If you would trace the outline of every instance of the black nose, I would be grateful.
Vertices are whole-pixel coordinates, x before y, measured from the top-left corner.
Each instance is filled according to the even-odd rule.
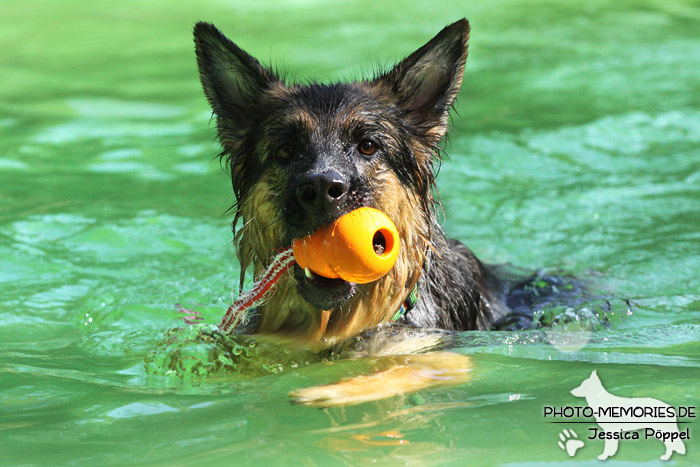
[[[348,191],[348,185],[338,173],[334,172],[327,172],[325,173],[316,173],[304,176],[299,179],[296,191],[297,199],[304,209],[311,211],[326,208],[335,208],[344,200]]]

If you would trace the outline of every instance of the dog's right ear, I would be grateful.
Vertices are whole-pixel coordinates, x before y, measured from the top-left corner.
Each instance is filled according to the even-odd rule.
[[[397,100],[397,105],[407,112],[408,121],[424,131],[427,137],[439,141],[446,134],[448,122],[448,113],[461,86],[468,49],[469,23],[464,18],[446,27],[427,43],[395,66],[387,73],[375,79],[373,83],[382,85],[391,90]]]
[[[196,53],[200,76],[205,94],[215,114],[219,117],[233,119],[243,116],[245,112],[255,101],[260,92],[269,87],[278,80],[276,76],[261,66],[258,61],[231,41],[212,24],[204,22],[198,22],[194,28],[194,37]]]

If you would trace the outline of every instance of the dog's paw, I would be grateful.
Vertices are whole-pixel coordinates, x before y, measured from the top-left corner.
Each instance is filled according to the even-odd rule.
[[[332,406],[343,405],[342,400],[348,401],[352,400],[345,391],[339,390],[333,385],[324,385],[296,390],[290,393],[291,403],[302,405],[315,406],[320,408]]]
[[[327,407],[358,404],[359,403],[382,399],[403,393],[406,389],[413,390],[418,389],[414,381],[407,381],[416,377],[413,369],[405,367],[396,367],[370,374],[342,380],[337,383],[312,387],[298,390],[291,393],[292,403],[320,407]],[[393,385],[387,384],[393,380]],[[410,383],[407,388],[406,382]]]
[[[559,435],[560,440],[557,445],[563,450],[567,452],[567,453],[572,458],[579,449],[584,446],[584,442],[578,439],[577,438],[577,434],[572,430],[564,429]]]
[[[385,369],[371,374],[345,379],[337,383],[296,390],[290,394],[292,403],[319,407],[328,407],[350,405],[377,400],[415,391],[429,387],[457,384],[467,381],[471,361],[467,356],[449,352],[436,352],[428,354],[388,357],[383,358],[384,364],[392,365]]]

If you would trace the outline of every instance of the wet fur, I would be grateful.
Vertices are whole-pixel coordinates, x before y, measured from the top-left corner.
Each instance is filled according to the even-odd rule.
[[[197,23],[194,33],[198,64],[204,91],[215,114],[223,159],[230,170],[235,198],[234,242],[241,265],[241,286],[246,269],[252,266],[256,277],[265,269],[275,252],[359,206],[370,206],[381,210],[395,223],[402,243],[397,263],[386,276],[370,284],[349,286],[346,296],[318,298],[339,302],[329,309],[314,306],[315,292],[305,291],[292,271],[281,278],[274,296],[258,310],[255,332],[303,342],[313,348],[326,348],[390,321],[417,283],[420,296],[419,304],[398,322],[405,328],[437,328],[451,330],[487,329],[507,312],[505,287],[464,245],[446,238],[436,218],[435,174],[443,153],[440,144],[447,133],[449,113],[461,85],[467,53],[469,26],[464,18],[443,29],[437,36],[391,69],[369,80],[347,83],[301,85],[286,82],[284,77],[261,65],[209,23]],[[411,332],[400,331],[388,337],[377,333],[369,350],[359,353],[351,349],[344,356],[375,356],[378,373],[327,385],[293,392],[298,403],[331,406],[373,400],[438,384],[454,384],[465,381],[471,364],[465,355],[443,352],[395,357],[433,349],[438,333],[427,339],[406,338]],[[295,180],[307,173],[338,171],[350,187],[341,206],[308,214],[294,195]],[[351,147],[368,134],[380,144],[380,157],[364,160]],[[276,155],[285,141],[293,141],[299,150],[297,159],[285,160]]]
[[[237,206],[234,228],[237,251],[244,272],[252,263],[257,276],[277,250],[292,243],[292,239],[312,232],[291,229],[284,217],[290,177],[283,165],[271,163],[280,132],[296,131],[308,135],[309,146],[316,140],[321,144],[330,132],[347,138],[364,126],[379,127],[387,155],[375,164],[364,167],[363,184],[355,195],[355,206],[368,205],[383,211],[395,222],[403,242],[397,263],[388,275],[368,285],[359,285],[350,299],[332,311],[316,308],[298,294],[296,278],[291,273],[282,278],[272,299],[258,310],[260,318],[258,333],[285,335],[309,342],[347,338],[389,320],[418,282],[421,301],[402,322],[417,326],[459,330],[487,329],[505,310],[497,281],[466,247],[446,238],[435,217],[435,168],[441,157],[440,143],[446,134],[448,114],[461,84],[467,52],[468,23],[463,19],[444,29],[435,38],[389,71],[367,81],[344,84],[288,84],[275,72],[264,67],[207,23],[198,23],[194,32],[202,85],[217,117],[218,134],[223,147],[222,155],[230,169]],[[337,213],[323,220],[327,223],[338,217]]]

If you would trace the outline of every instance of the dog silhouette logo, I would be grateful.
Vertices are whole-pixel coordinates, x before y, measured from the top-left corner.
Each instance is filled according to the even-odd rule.
[[[617,451],[619,439],[639,439],[639,434],[635,431],[643,429],[645,438],[653,437],[663,442],[667,451],[659,458],[664,461],[670,459],[673,453],[685,454],[686,448],[682,440],[684,433],[679,431],[675,414],[673,407],[659,400],[651,398],[628,398],[616,396],[608,392],[603,386],[596,372],[592,371],[591,376],[570,392],[573,396],[585,398],[587,404],[592,410],[597,423],[601,428],[600,433],[594,433],[595,437],[605,440],[603,453],[598,456],[598,460],[604,460],[614,455]],[[599,431],[591,427],[594,432]]]

